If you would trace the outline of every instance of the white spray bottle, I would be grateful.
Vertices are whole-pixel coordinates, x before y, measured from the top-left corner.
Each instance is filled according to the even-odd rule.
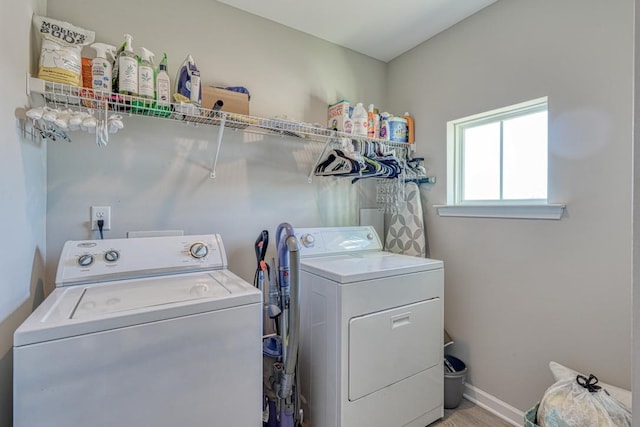
[[[137,57],[134,53],[132,47],[132,36],[128,34],[125,34],[125,41],[124,48],[117,59],[118,63],[118,90],[121,94],[137,96],[138,94],[138,64]]]
[[[102,43],[95,43],[90,46],[96,50],[96,56],[92,61],[92,89],[107,92],[111,92],[112,88],[112,63],[115,55],[116,47],[114,46]],[[106,58],[108,54],[111,58]]]
[[[151,51],[141,46],[140,51],[140,61],[138,65],[138,95],[143,98],[154,99],[155,93],[153,61],[154,55]]]

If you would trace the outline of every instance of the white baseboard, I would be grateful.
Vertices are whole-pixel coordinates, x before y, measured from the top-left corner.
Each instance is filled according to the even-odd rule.
[[[465,389],[463,393],[464,398],[474,403],[514,426],[519,427],[523,425],[524,421],[524,413],[516,408],[500,400],[492,395],[481,390],[465,382]]]

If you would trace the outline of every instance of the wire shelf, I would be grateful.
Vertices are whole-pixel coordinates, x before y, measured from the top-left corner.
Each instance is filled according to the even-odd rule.
[[[107,120],[107,116],[113,113],[123,116],[141,116],[192,124],[214,126],[218,128],[215,154],[211,164],[210,178],[216,178],[215,171],[225,128],[237,129],[252,133],[277,135],[325,143],[325,146],[308,176],[308,181],[311,183],[314,169],[331,144],[359,144],[371,142],[377,143],[390,149],[402,149],[408,153],[415,148],[412,144],[393,142],[377,138],[349,134],[307,123],[293,121],[281,118],[265,118],[209,109],[188,102],[176,102],[163,106],[158,106],[153,100],[141,97],[107,92],[42,80],[27,75],[27,95],[41,94],[47,106],[59,109],[90,110]]]
[[[154,101],[146,98],[100,91],[53,82],[43,80],[28,76],[27,87],[28,94],[37,93],[42,94],[47,105],[59,108],[84,109],[134,116],[143,116],[202,125],[220,126],[224,117],[224,126],[228,128],[245,130],[253,133],[272,134],[291,137],[304,138],[315,141],[322,142],[335,138],[345,138],[357,141],[375,141],[390,147],[408,147],[407,143],[399,143],[381,139],[354,135],[320,127],[316,125],[279,118],[266,118],[208,109],[189,103],[175,102],[165,106],[157,106]]]

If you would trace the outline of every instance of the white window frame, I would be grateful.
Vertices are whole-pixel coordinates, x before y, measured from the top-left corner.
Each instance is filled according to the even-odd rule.
[[[462,160],[463,129],[489,123],[497,122],[541,111],[548,111],[548,97],[544,97],[514,105],[471,116],[447,122],[447,205],[436,205],[439,216],[446,216],[513,218],[550,219],[560,219],[565,209],[565,204],[548,204],[548,193],[546,199],[513,200],[505,199],[494,200],[477,201],[473,200],[462,200],[462,185],[463,181]]]

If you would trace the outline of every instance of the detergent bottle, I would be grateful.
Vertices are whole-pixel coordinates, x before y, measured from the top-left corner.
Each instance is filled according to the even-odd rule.
[[[353,127],[352,134],[354,135],[367,136],[368,132],[368,115],[362,103],[357,103],[353,111],[352,116]]]
[[[415,122],[413,116],[412,116],[407,112],[404,113],[404,118],[406,119],[407,125],[407,142],[411,144],[415,142]]]
[[[96,57],[92,60],[91,69],[91,80],[93,89],[106,92],[111,92],[112,88],[112,63],[116,48],[114,46],[102,43],[95,43],[90,46],[96,50]],[[111,58],[106,58],[108,54]]]
[[[156,80],[155,89],[155,104],[156,114],[165,117],[171,113],[170,96],[170,79],[167,70],[167,56],[165,52],[162,59],[160,62],[156,75],[155,82]]]
[[[136,96],[138,95],[138,62],[137,57],[133,51],[132,46],[132,36],[128,34],[125,34],[125,42],[121,51],[117,59],[118,65],[118,91],[120,94]]]
[[[368,138],[379,138],[379,133],[380,117],[376,110],[374,109],[374,105],[370,103],[368,111]]]
[[[138,92],[139,96],[145,98],[153,100],[155,91],[155,82],[153,64],[152,62],[154,57],[153,52],[141,46],[140,51],[140,61],[138,65]]]
[[[353,132],[353,122],[349,112],[350,108],[345,108],[343,111],[342,121],[343,123],[343,132],[347,134],[352,134]]]
[[[386,112],[384,112],[380,114],[380,125],[379,138],[383,140],[390,140],[390,127],[389,122],[390,114]]]

